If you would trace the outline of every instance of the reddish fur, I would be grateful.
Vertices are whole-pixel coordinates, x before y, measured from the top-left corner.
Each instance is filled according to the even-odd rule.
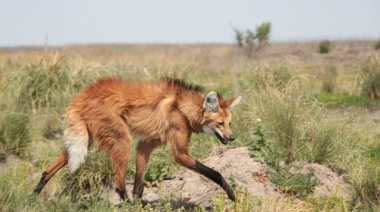
[[[202,133],[202,125],[212,120],[223,119],[232,119],[228,108],[234,99],[225,101],[219,97],[219,113],[206,112],[203,106],[205,99],[205,94],[198,89],[192,89],[169,80],[161,80],[157,82],[148,81],[144,82],[133,82],[121,79],[107,78],[100,80],[77,95],[68,108],[65,118],[68,129],[80,132],[84,134],[88,133],[89,147],[94,139],[100,149],[108,153],[114,165],[116,174],[116,188],[122,198],[126,196],[124,179],[131,145],[131,133],[139,139],[137,150],[137,158],[134,194],[141,197],[143,188],[142,186],[145,169],[152,151],[157,147],[163,144],[169,145],[175,161],[188,168],[197,172],[202,172],[197,165],[197,161],[190,155],[189,146],[191,133]],[[40,183],[44,180],[40,189],[37,185],[36,192],[41,191],[45,183],[61,168],[67,164],[69,154],[65,151],[45,173],[45,177]],[[85,123],[87,128],[85,133],[83,127],[75,125],[79,122]],[[224,134],[232,134],[228,126]]]

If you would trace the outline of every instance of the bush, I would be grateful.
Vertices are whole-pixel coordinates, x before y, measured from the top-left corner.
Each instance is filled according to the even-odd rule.
[[[330,52],[330,49],[331,45],[330,41],[326,40],[322,41],[321,41],[319,45],[319,49],[318,52],[322,54],[326,54]]]
[[[375,43],[374,48],[376,50],[380,50],[380,40],[379,40]]]

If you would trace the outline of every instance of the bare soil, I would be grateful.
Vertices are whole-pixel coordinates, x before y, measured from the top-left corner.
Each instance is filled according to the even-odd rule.
[[[261,198],[281,198],[285,196],[270,180],[267,174],[268,168],[266,165],[259,162],[250,157],[248,148],[244,147],[235,148],[231,147],[220,147],[213,150],[210,156],[202,161],[202,163],[220,172],[230,184],[235,184],[235,187],[238,192],[238,198],[242,198],[244,192],[247,191],[253,196]],[[211,207],[215,199],[222,195],[227,199],[224,191],[217,185],[210,180],[192,171],[186,169],[182,169],[171,178],[162,182],[159,187],[145,188],[143,199],[149,203],[153,203],[158,202],[160,198],[168,198],[172,199],[172,204],[177,204],[200,205],[204,207]],[[315,176],[319,181],[319,185],[315,187],[311,195],[314,196],[320,196],[339,195],[347,200],[351,199],[350,192],[347,183],[344,182],[343,177],[339,175],[327,167],[317,164],[311,164],[304,162],[298,162],[293,165],[300,167],[301,171],[308,171],[312,169]],[[113,188],[106,188],[101,197],[108,198],[112,204],[119,204],[120,200]],[[127,182],[127,190],[130,192],[133,186],[133,181]]]

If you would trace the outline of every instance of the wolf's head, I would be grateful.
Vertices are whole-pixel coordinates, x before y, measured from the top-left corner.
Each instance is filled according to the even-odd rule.
[[[203,131],[207,134],[211,135],[215,134],[218,139],[224,144],[228,144],[228,141],[233,141],[235,139],[230,128],[231,120],[232,116],[231,113],[234,109],[241,101],[241,96],[236,97],[226,101],[218,97],[216,93],[212,91],[206,95],[203,106],[204,109],[202,125]]]

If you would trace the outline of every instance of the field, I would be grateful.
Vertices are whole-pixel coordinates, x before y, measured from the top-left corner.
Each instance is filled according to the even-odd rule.
[[[77,211],[81,210],[98,211],[208,211],[380,211],[380,52],[374,48],[375,41],[332,41],[330,52],[323,54],[318,52],[319,42],[270,43],[248,57],[245,50],[234,45],[98,45],[33,48],[0,48],[0,211]],[[189,208],[184,198],[178,197],[176,207],[172,202],[173,196],[160,196],[156,202],[137,201],[113,205],[109,199],[100,197],[105,188],[112,188],[114,179],[113,168],[105,154],[93,147],[83,166],[72,175],[67,167],[61,170],[47,185],[39,197],[32,193],[40,178],[42,171],[51,165],[63,148],[62,133],[64,129],[63,116],[66,107],[77,92],[104,76],[116,76],[134,80],[154,80],[166,76],[183,79],[187,82],[203,86],[207,91],[214,90],[226,98],[241,95],[244,99],[234,112],[232,128],[236,138],[231,147],[248,147],[250,158],[244,159],[258,162],[264,166],[264,171],[255,177],[264,177],[274,185],[281,196],[259,196],[235,183],[239,173],[222,173],[239,195],[239,201],[233,203],[221,192],[212,199],[212,204],[207,207],[194,201]],[[161,147],[151,157],[145,180],[146,187],[160,190],[165,182],[182,169],[170,159],[167,148]],[[299,165],[305,163],[326,168],[343,180],[348,187],[349,199],[334,189],[326,196],[314,196],[315,188],[322,183],[315,178],[316,170],[301,170]],[[194,156],[200,160],[208,159],[213,149],[222,145],[216,138],[199,134],[192,137],[191,149]],[[134,178],[134,152],[127,171],[127,182]]]

